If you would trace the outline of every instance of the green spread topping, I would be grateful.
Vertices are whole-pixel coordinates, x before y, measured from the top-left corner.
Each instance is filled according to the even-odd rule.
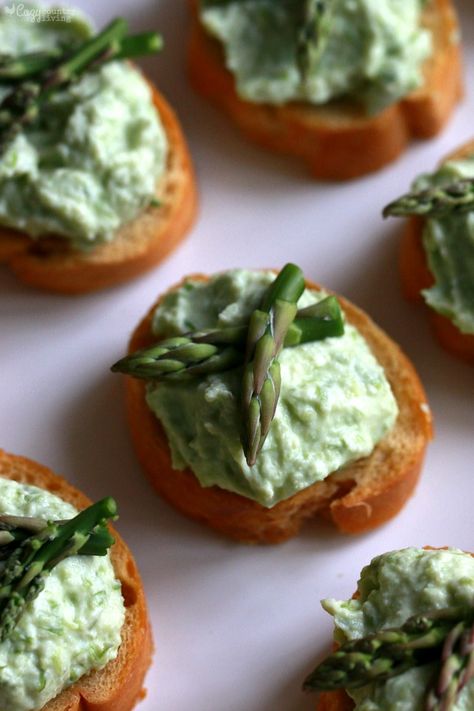
[[[141,51],[155,51],[157,47],[154,33],[125,38],[126,22],[117,19],[88,44],[84,41],[93,36],[91,26],[77,13],[72,13],[71,22],[51,19],[57,14],[42,13],[34,22],[23,12],[7,13],[5,9],[0,14],[0,42],[5,60],[0,63],[0,124],[3,152],[0,158],[0,223],[28,233],[33,238],[53,234],[68,238],[75,248],[84,249],[111,240],[119,228],[136,217],[154,198],[158,181],[165,171],[167,140],[148,87],[138,71],[124,61],[103,62],[112,57],[133,56]],[[35,74],[37,62],[48,64],[42,73]],[[21,83],[7,76],[11,71],[20,73]],[[97,55],[101,59],[92,71],[86,71]],[[61,58],[65,50],[73,52],[65,59]],[[23,77],[24,71],[33,72],[32,76]]]
[[[61,554],[56,548],[58,539],[54,536],[40,546],[31,546],[36,552],[35,564],[28,569],[37,574],[31,581],[20,575],[23,582],[35,585],[44,584],[39,594],[28,598],[16,622],[0,645],[0,708],[10,711],[32,711],[41,708],[65,688],[93,669],[101,669],[116,656],[121,640],[121,629],[124,619],[124,606],[119,583],[115,578],[114,571],[108,556],[86,555],[74,555],[58,562]],[[8,523],[12,524],[10,517],[31,517],[45,521],[70,519],[78,513],[73,507],[52,494],[36,488],[0,478],[0,513],[5,533],[5,514]],[[79,518],[79,529],[70,541],[72,547],[84,540],[84,532],[91,522],[84,520],[97,510],[91,507]],[[104,535],[97,529],[85,545],[93,547],[99,544],[98,552],[103,552]],[[64,525],[48,524],[58,529],[59,541],[68,531],[73,519]],[[44,576],[38,563],[46,564],[44,571],[54,559],[55,566]],[[15,536],[22,536],[17,522],[9,528]],[[2,564],[0,559],[0,570],[3,564],[2,587],[8,569],[8,560]],[[18,590],[16,600],[21,601],[21,594]],[[21,525],[35,525],[29,520]],[[15,569],[15,575],[20,574],[22,569]],[[102,507],[98,513],[102,521]],[[51,552],[54,556],[46,563]],[[2,595],[2,609],[5,602]]]
[[[254,465],[248,466],[241,444],[241,393],[242,369],[237,368],[199,378],[173,381],[168,379],[147,385],[147,402],[164,426],[171,448],[174,468],[178,469],[191,468],[203,487],[215,485],[251,498],[266,506],[271,506],[328,475],[351,461],[370,454],[376,444],[394,424],[398,410],[384,372],[355,328],[346,323],[344,335],[283,349],[278,356],[281,372],[281,392],[271,428]],[[152,329],[156,336],[175,336],[186,332],[239,326],[248,322],[250,316],[260,305],[274,277],[271,273],[236,270],[215,276],[206,282],[191,280],[167,295],[155,311]],[[327,294],[305,290],[297,303],[300,309],[322,301]]]
[[[393,645],[389,663],[403,665],[404,655],[412,656],[406,670],[391,678],[348,690],[349,695],[354,699],[357,711],[466,711],[474,707],[474,685],[467,665],[472,664],[472,625],[474,610],[474,559],[461,551],[452,549],[431,551],[411,548],[378,556],[363,570],[358,585],[359,598],[345,601],[323,600],[323,607],[334,616],[337,642],[344,645],[349,640],[367,639],[367,644],[354,642],[358,651],[369,656]],[[374,678],[387,672],[387,660],[382,652],[379,664],[366,665],[369,675],[371,665]],[[425,656],[425,663],[415,667],[412,660]],[[405,639],[401,641],[401,648],[397,648],[401,633],[411,637],[411,642]],[[381,641],[374,645],[369,641],[368,634]],[[441,653],[444,657],[444,664],[441,671]],[[457,688],[459,682],[465,684],[461,690]],[[382,630],[394,630],[383,635]]]
[[[474,154],[461,160],[448,161],[434,173],[420,176],[413,184],[413,192],[401,198],[386,208],[386,214],[402,215],[407,214],[417,214],[427,216],[423,232],[423,241],[429,268],[436,282],[432,287],[422,292],[427,304],[436,311],[450,319],[462,333],[474,335]]]
[[[423,84],[422,64],[432,51],[431,33],[422,27],[421,16],[426,0],[307,0],[201,0],[200,17],[205,29],[222,43],[227,67],[235,76],[237,92],[245,100],[258,103],[282,104],[291,101],[303,101],[318,105],[344,97],[362,102],[370,112],[377,112]]]

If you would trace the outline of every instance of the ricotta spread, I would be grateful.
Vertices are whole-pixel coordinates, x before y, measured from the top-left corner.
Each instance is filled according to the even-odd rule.
[[[258,103],[282,104],[291,101],[303,101],[318,105],[344,97],[362,102],[370,112],[377,112],[423,84],[422,64],[432,51],[431,33],[421,25],[421,14],[427,0],[335,0],[319,3],[327,14],[321,27],[315,29],[314,37],[305,39],[310,62],[303,72],[299,60],[299,43],[305,10],[305,0],[216,0],[201,0],[200,18],[206,30],[221,42],[225,53],[226,66],[234,75],[238,94],[245,100]]]

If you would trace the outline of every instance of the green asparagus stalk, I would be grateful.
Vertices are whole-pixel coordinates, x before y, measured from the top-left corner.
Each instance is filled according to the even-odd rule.
[[[64,60],[68,57],[64,50],[57,48],[43,51],[17,55],[7,54],[0,54],[0,83],[10,84],[16,82],[25,80],[47,71],[51,71],[60,60]],[[135,57],[142,57],[148,54],[155,54],[163,49],[163,38],[156,32],[143,32],[136,35],[129,35],[114,42],[110,49],[112,50],[108,56],[109,61],[117,59],[131,59]]]
[[[202,343],[193,339],[192,334],[164,340],[153,346],[138,351],[122,359],[112,366],[111,371],[126,373],[134,377],[153,380],[172,379],[180,379],[224,371],[237,366],[242,362],[242,355],[235,347],[209,343]]]
[[[31,56],[27,63],[29,72],[24,75],[24,79],[4,98],[0,105],[0,155],[21,130],[25,126],[34,122],[39,116],[43,106],[57,90],[78,79],[85,71],[96,68],[105,62],[157,51],[162,47],[162,39],[155,33],[145,33],[126,37],[127,25],[124,19],[118,18],[110,23],[104,30],[84,43],[70,54],[61,56],[54,66],[38,71],[31,71],[34,62]],[[26,71],[22,66],[19,57],[15,72]],[[36,56],[36,62],[45,61]],[[4,66],[3,71],[10,69]],[[0,65],[0,81],[1,77],[1,63]]]
[[[40,518],[5,515],[0,515],[0,561],[4,560],[9,557],[13,549],[13,545],[23,541],[32,535],[38,533],[43,530],[48,526],[48,521]],[[81,552],[82,555],[103,555],[105,550],[113,544],[113,539],[107,528],[99,527],[91,536],[90,540],[87,542]],[[56,524],[62,524],[66,521],[55,521]]]
[[[111,370],[150,380],[177,379],[200,376],[223,371],[242,365],[248,326],[239,326],[191,332],[179,337],[163,340],[150,347],[135,352],[123,358],[113,365]],[[330,296],[316,304],[298,311],[296,320],[290,325],[285,338],[284,347],[291,347],[329,337],[341,336],[344,332],[343,316],[337,298]]]
[[[44,528],[48,523],[44,519],[33,517],[27,517],[8,515],[0,515],[0,531],[8,531],[16,529],[23,529],[30,532],[38,532]]]
[[[319,302],[303,309],[298,310],[297,315],[294,321],[288,329],[284,342],[284,346],[288,347],[325,339],[331,337],[341,337],[344,333],[344,317],[338,299],[334,296],[329,296]]]
[[[317,303],[297,311],[296,318],[290,326],[284,341],[284,347],[294,346],[317,340],[322,340],[327,337],[344,335],[344,324],[342,312],[337,297],[329,296]],[[197,343],[230,344],[240,348],[244,347],[247,339],[248,325],[225,327],[198,331],[184,334]]]
[[[118,41],[124,37],[127,27],[126,21],[120,18],[110,23],[101,33],[82,44],[72,55],[53,69],[42,74],[35,80],[31,79],[20,84],[11,93],[6,96],[0,105],[0,151],[2,151],[21,130],[24,126],[33,122],[37,119],[42,105],[58,89],[68,84],[75,79],[94,62],[98,62],[111,48]]]
[[[320,664],[305,680],[303,688],[308,691],[316,691],[359,688],[373,682],[381,682],[398,675],[412,668],[440,661],[440,674],[434,686],[427,691],[425,711],[451,711],[461,690],[474,675],[474,609],[465,607],[440,610],[424,616],[411,617],[401,628],[383,630],[368,637],[347,642]]]
[[[303,76],[307,75],[318,60],[325,46],[330,26],[329,11],[329,5],[332,0],[304,0],[303,5],[303,11],[301,27],[298,34],[297,45],[297,59],[298,65]]]
[[[163,49],[164,44],[162,36],[155,32],[148,32],[124,37],[118,44],[117,51],[115,55],[109,58],[114,60],[119,59],[129,59],[140,56],[157,53]]]
[[[13,82],[30,78],[44,71],[52,68],[57,60],[63,55],[63,50],[58,48],[46,51],[29,53],[21,55],[0,54],[0,82]]]
[[[289,328],[297,313],[297,302],[303,292],[305,284],[303,274],[297,266],[290,263],[285,266],[270,287],[260,309],[254,311],[251,315],[247,335],[246,351],[242,387],[242,402],[243,424],[242,444],[248,465],[253,466],[269,431],[276,409],[279,397],[281,380],[278,356],[283,346]]]
[[[63,49],[57,48],[21,55],[0,54],[0,82],[7,83],[12,83],[32,78],[43,72],[52,70],[59,60],[64,60],[67,56]],[[109,61],[119,59],[128,59],[158,52],[163,48],[163,39],[157,32],[148,32],[124,37],[116,42],[111,47],[112,51],[108,57]]]
[[[436,682],[429,691],[427,697],[425,711],[449,711],[454,708],[456,701],[465,685],[474,677],[474,625],[470,622],[464,620],[456,625],[450,632],[445,641],[442,652],[440,673]]]
[[[4,641],[14,628],[27,604],[41,592],[47,575],[58,563],[68,557],[76,555],[105,555],[113,540],[107,529],[107,522],[117,516],[117,507],[114,499],[108,497],[89,507],[73,518],[63,523],[50,522],[38,532],[16,543],[13,552],[6,560],[0,575],[0,642]]]
[[[441,217],[453,214],[461,214],[474,210],[474,179],[462,179],[440,186],[435,186],[422,190],[408,193],[386,206],[383,211],[383,217],[417,215],[427,217]]]

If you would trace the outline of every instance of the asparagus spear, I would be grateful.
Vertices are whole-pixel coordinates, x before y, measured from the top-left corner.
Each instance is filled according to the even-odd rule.
[[[46,50],[19,55],[0,54],[0,82],[7,83],[14,83],[37,76],[43,72],[52,70],[59,60],[65,60],[70,53],[60,48]],[[112,52],[108,55],[108,60],[124,59],[142,56],[160,51],[163,46],[163,41],[161,36],[155,32],[149,32],[127,36],[115,42],[111,48]]]
[[[446,639],[442,651],[442,662],[439,677],[430,690],[427,697],[425,711],[450,711],[454,706],[459,695],[464,687],[474,676],[474,625],[463,620],[451,630]]]
[[[126,58],[157,51],[163,46],[160,36],[152,32],[126,37],[127,23],[121,17],[110,23],[103,31],[81,45],[68,56],[62,56],[52,68],[31,72],[32,59],[29,60],[29,73],[0,104],[0,155],[25,125],[31,124],[37,119],[45,102],[59,89],[78,79],[86,70],[94,68],[107,61]],[[16,67],[15,71],[23,71],[20,60],[20,68]],[[36,62],[43,61],[36,56]]]
[[[347,642],[318,666],[305,680],[303,688],[308,691],[315,691],[358,688],[376,681],[383,681],[415,667],[438,661],[442,662],[439,680],[433,689],[428,690],[425,711],[450,711],[463,687],[474,675],[473,649],[474,645],[473,608],[451,608],[439,610],[428,615],[411,617],[401,628],[384,630],[365,638]]]
[[[9,82],[21,80],[28,78],[48,69],[51,69],[54,64],[63,54],[63,50],[59,48],[41,52],[34,52],[21,55],[0,54],[0,82]]]
[[[167,379],[181,379],[185,377],[210,374],[216,372],[222,372],[238,365],[242,362],[242,357],[236,347],[202,342],[193,339],[193,334],[163,340],[148,348],[140,350],[120,360],[112,366],[111,371],[126,373],[134,377],[154,380]]]
[[[297,303],[304,289],[304,278],[300,268],[290,263],[284,267],[270,287],[260,309],[254,311],[251,316],[248,328],[242,390],[243,431],[242,444],[248,465],[253,466],[270,428],[274,416],[280,393],[280,367],[278,361],[278,356],[283,346],[289,328],[297,312]]]
[[[248,326],[238,326],[203,331],[191,332],[175,338],[163,340],[152,346],[135,352],[123,358],[112,366],[111,371],[126,373],[134,377],[155,380],[178,379],[224,371],[243,364],[243,353]],[[318,303],[299,311],[295,320],[289,327],[284,343],[285,347],[296,346],[304,343],[342,335],[344,331],[343,317],[337,298],[330,296]]]
[[[155,32],[147,32],[124,37],[119,43],[116,54],[108,59],[128,59],[140,56],[157,53],[163,49],[164,44],[162,36]]]
[[[0,54],[0,82],[7,83],[13,83],[29,79],[48,70],[52,70],[59,61],[67,58],[67,53],[62,49],[57,48],[20,55]],[[126,59],[153,53],[160,51],[163,46],[162,36],[155,32],[148,32],[127,36],[114,43],[107,60]]]
[[[23,529],[32,532],[38,532],[44,528],[48,523],[44,519],[33,517],[27,517],[8,515],[0,515],[0,531],[8,531],[16,529]]]
[[[10,555],[14,548],[12,544],[16,545],[32,535],[41,531],[48,526],[48,521],[43,519],[30,517],[23,517],[7,515],[0,515],[0,561],[7,559]],[[113,539],[107,528],[103,528],[99,527],[91,536],[91,537],[80,553],[84,555],[103,555],[105,550],[113,544]],[[56,524],[62,524],[66,521],[55,521]]]
[[[344,320],[342,311],[339,302],[335,296],[329,296],[319,302],[303,309],[298,310],[297,315],[294,321],[288,329],[284,342],[284,346],[287,347],[324,339],[331,337],[341,337],[344,333]]]
[[[383,217],[416,215],[428,217],[441,217],[451,214],[461,214],[474,210],[474,179],[462,179],[440,186],[435,186],[422,190],[408,193],[386,206],[383,211]]]
[[[63,523],[49,523],[37,533],[26,538],[16,545],[13,551],[6,561],[0,576],[0,642],[4,641],[14,628],[26,605],[40,593],[49,572],[60,562],[66,558],[75,555],[105,555],[113,540],[107,529],[107,521],[116,517],[117,507],[114,499],[108,497],[89,507],[70,520]]]
[[[68,58],[53,69],[42,74],[35,80],[29,80],[19,84],[17,88],[5,97],[0,106],[0,152],[20,132],[23,126],[35,121],[39,114],[41,106],[57,89],[68,84],[93,63],[104,57],[116,41],[122,39],[128,27],[124,19],[118,18],[110,23],[101,33],[84,43]]]
[[[298,33],[297,44],[297,63],[304,78],[318,60],[324,48],[330,27],[329,14],[329,4],[331,0],[304,0],[303,5],[303,11],[301,28]]]

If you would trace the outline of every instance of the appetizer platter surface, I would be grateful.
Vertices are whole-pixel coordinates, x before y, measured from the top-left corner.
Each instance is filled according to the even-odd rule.
[[[178,116],[196,173],[199,207],[195,223],[195,189],[186,147],[181,168],[171,168],[170,187],[162,187],[144,208],[151,232],[160,209],[172,211],[178,227],[169,238],[169,248],[155,251],[134,267],[92,282],[88,289],[74,268],[56,291],[90,292],[80,296],[48,294],[21,283],[9,270],[0,265],[0,449],[26,456],[54,470],[94,501],[113,495],[121,517],[114,525],[125,539],[140,570],[154,636],[155,654],[144,685],[148,693],[136,708],[147,711],[314,711],[317,697],[302,691],[303,682],[332,645],[332,624],[319,602],[330,595],[335,600],[325,605],[334,615],[335,601],[350,599],[363,566],[380,554],[409,547],[450,547],[472,552],[472,479],[474,370],[463,341],[460,359],[442,348],[433,335],[424,305],[403,298],[399,267],[403,220],[383,219],[382,209],[408,190],[416,175],[435,171],[440,162],[474,139],[474,14],[471,0],[456,0],[462,34],[465,94],[440,135],[411,143],[400,158],[378,172],[347,182],[319,182],[296,160],[267,151],[248,141],[227,116],[191,88],[186,48],[192,23],[192,4],[167,0],[124,0],[110,1],[76,0],[100,30],[118,16],[125,18],[130,34],[158,31],[165,41],[162,53],[136,60]],[[302,293],[320,283],[339,299],[348,316],[380,342],[354,304],[368,314],[403,350],[416,369],[390,351],[384,366],[388,378],[421,382],[410,408],[419,415],[397,421],[421,432],[414,475],[379,517],[375,497],[372,510],[345,516],[312,517],[283,533],[269,523],[268,535],[243,527],[240,488],[216,501],[217,507],[234,507],[235,525],[219,524],[203,497],[201,510],[183,503],[184,492],[197,484],[183,478],[180,492],[167,490],[157,478],[169,465],[169,451],[158,468],[147,471],[149,447],[137,429],[130,437],[124,391],[128,392],[128,414],[145,403],[141,382],[127,378],[127,387],[109,368],[124,360],[123,373],[144,365],[124,358],[132,333],[131,351],[150,346],[151,306],[179,284],[186,298],[185,275],[209,275],[238,268],[249,272],[230,272],[229,280],[271,284],[270,268],[283,277],[294,269],[301,286],[289,301],[285,285],[273,299],[294,302],[291,320],[302,316],[337,320],[339,313],[327,293],[296,305]],[[223,439],[242,441],[247,464],[252,467],[267,435],[229,432],[224,401],[221,426]],[[400,567],[414,586],[422,587],[425,554],[412,553]],[[257,493],[247,508],[248,521],[266,498],[281,507],[281,501],[256,486]],[[182,199],[168,198],[184,170],[189,184]],[[339,488],[324,495],[326,508],[348,493],[342,476]],[[416,484],[431,425],[423,388],[433,417],[434,433]],[[30,255],[40,266],[50,255],[49,246]],[[384,443],[379,447],[379,470],[390,456]],[[324,343],[325,335],[306,337],[304,326],[297,338]],[[199,288],[186,308],[199,312]],[[298,488],[281,498],[305,502]],[[184,395],[178,406],[193,408],[193,400]],[[148,478],[148,482],[132,449],[132,439]],[[456,99],[459,86],[444,87]],[[242,363],[244,349],[238,344],[237,363]],[[405,197],[392,211],[407,209]],[[156,495],[151,483],[177,510]],[[404,288],[411,282],[405,267]],[[208,322],[189,331],[213,327]],[[375,442],[386,435],[385,424]],[[17,3],[16,14],[28,8]]]

